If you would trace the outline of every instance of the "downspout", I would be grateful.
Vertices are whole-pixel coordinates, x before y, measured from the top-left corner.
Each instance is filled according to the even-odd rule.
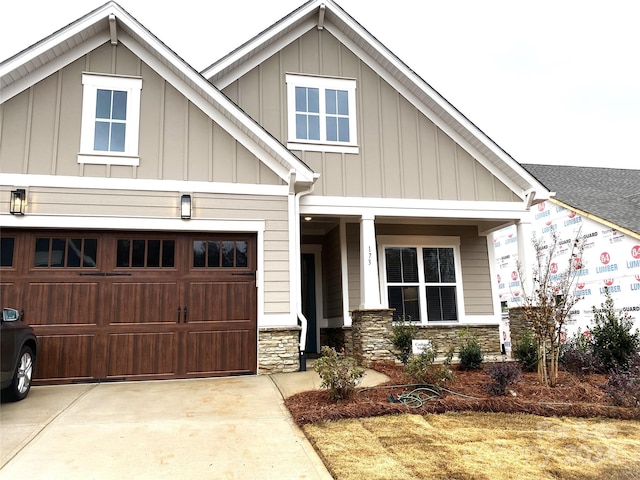
[[[293,271],[297,273],[295,283],[293,287],[296,291],[296,312],[297,318],[301,325],[301,331],[299,345],[299,357],[300,371],[306,371],[306,360],[304,352],[306,345],[306,339],[308,328],[308,321],[302,311],[301,272],[301,263],[300,259],[301,251],[300,206],[300,198],[305,195],[311,194],[314,190],[316,181],[319,177],[319,174],[314,174],[313,183],[306,189],[296,193],[294,197],[294,215],[295,221],[294,226],[295,230],[294,251],[294,261],[295,263]],[[295,193],[295,187],[296,173],[292,170],[290,173],[290,189]]]

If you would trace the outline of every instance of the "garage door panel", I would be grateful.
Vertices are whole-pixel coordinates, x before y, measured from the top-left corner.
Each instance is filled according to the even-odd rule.
[[[255,308],[255,282],[222,282],[193,282],[189,284],[187,290],[190,322],[244,321],[253,319]]]
[[[133,333],[111,334],[108,339],[108,354],[107,377],[125,377],[146,376],[150,377],[171,376],[176,375],[176,358],[174,354],[177,344],[175,332],[151,333]]]
[[[92,378],[96,366],[94,362],[98,337],[94,334],[80,334],[60,335],[40,334],[36,328],[36,333],[38,337],[38,346],[36,366],[34,374],[35,383],[41,383],[45,381],[74,379],[79,380]]]
[[[252,355],[251,349],[255,350],[255,341],[252,341],[252,332],[248,330],[227,330],[223,331],[208,331],[190,332],[187,336],[187,345],[186,372],[188,376],[203,375],[216,375],[238,373],[249,373],[255,371],[255,354]]]
[[[177,308],[179,307],[178,284],[174,282],[166,282],[158,283],[146,282],[144,283],[114,283],[113,288],[113,311],[119,313],[110,319],[111,324],[164,324],[177,322]]]
[[[94,282],[70,283],[59,282],[43,283],[39,282],[27,284],[25,298],[29,300],[25,308],[25,315],[30,325],[95,325],[99,323],[99,307],[101,300],[101,292],[98,284]]]
[[[19,290],[17,286],[14,282],[7,282],[3,281],[0,285],[0,297],[2,300],[2,308],[14,308],[19,310],[23,308]]]

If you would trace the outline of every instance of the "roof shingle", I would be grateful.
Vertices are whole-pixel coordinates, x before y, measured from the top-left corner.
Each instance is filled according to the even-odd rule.
[[[555,198],[568,205],[606,220],[636,233],[640,234],[640,170],[590,167],[523,164],[522,166],[527,170],[549,189],[556,192]]]

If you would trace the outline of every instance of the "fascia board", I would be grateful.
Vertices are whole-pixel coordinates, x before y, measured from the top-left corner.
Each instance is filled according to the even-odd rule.
[[[125,14],[122,10],[118,9],[113,2],[109,2],[90,13],[33,45],[0,64],[0,78],[8,73],[19,68],[26,63],[53,49],[57,46],[101,21],[105,21],[104,28],[108,31],[108,17],[110,13]]]
[[[367,215],[391,217],[442,218],[509,220],[520,219],[527,211],[523,203],[519,202],[463,201],[401,199],[377,198],[343,197],[334,197],[309,195],[301,198],[300,203],[300,214],[358,216]]]
[[[633,238],[640,240],[640,234],[602,218],[596,215],[572,206],[556,199],[554,198],[550,199],[550,201],[555,204],[563,207],[569,210],[575,211],[578,214],[585,218],[587,218],[601,224],[619,231],[620,232]]]
[[[484,145],[508,168],[515,172],[525,185],[518,183],[475,147],[450,124],[430,108],[412,91],[403,84],[377,61],[340,30],[327,21],[325,28],[387,82],[406,98],[423,114],[441,130],[453,139],[484,167],[524,201],[526,191],[532,189],[536,190],[538,198],[548,198],[549,194],[548,190],[514,160],[506,155],[497,145],[444,99],[432,88],[393,56],[384,49],[377,48],[377,41],[371,46],[405,76],[409,78],[416,88],[425,94],[430,98],[459,124]]]
[[[109,32],[105,31],[85,41],[81,44],[37,69],[31,72],[26,76],[1,89],[0,90],[0,105],[39,82],[91,51],[108,41],[109,41]]]
[[[246,130],[238,140],[248,149],[284,180],[288,181],[290,169],[294,169],[300,181],[307,182],[313,182],[313,172],[294,155],[245,113],[240,110],[238,106],[210,83],[141,25],[136,22],[128,21],[130,17],[125,15],[120,19],[133,34],[130,38],[121,33],[118,37],[125,45],[162,75],[170,76],[176,83],[176,89],[179,84],[183,85],[182,93],[199,106],[208,115],[231,133],[225,126],[221,116],[211,117],[212,111],[204,106],[210,102],[203,102],[203,94],[210,98],[227,117],[226,125],[230,128],[232,123],[243,125]],[[158,58],[159,56],[182,74],[190,82],[180,81],[179,77]],[[246,133],[250,132],[262,142],[266,149],[257,148],[257,142]],[[284,164],[280,162],[274,163],[273,156],[280,158]],[[145,48],[142,48],[135,37],[139,38]],[[234,130],[240,135],[241,127]],[[156,54],[150,54],[148,50],[152,51]]]
[[[29,187],[102,190],[123,191],[184,192],[215,194],[256,195],[288,197],[290,188],[286,185],[269,185],[237,183],[170,180],[114,178],[102,177],[84,177],[53,175],[21,174],[3,173],[0,179],[0,186],[12,187],[17,186],[29,188]]]
[[[220,72],[222,72],[226,69],[221,69],[213,74],[208,76],[203,72],[203,76],[212,82],[211,83],[221,90],[225,88],[279,51],[284,47],[297,39],[313,28],[316,24],[311,20],[302,23],[290,32],[261,50],[247,61],[238,63],[238,66],[221,75],[219,78],[215,76]],[[243,57],[237,57],[238,60]]]
[[[246,55],[250,55],[252,51],[297,23],[303,21],[305,17],[314,12],[318,8],[319,2],[310,2],[309,4],[300,8],[278,22],[223,58],[201,72],[202,76],[209,79],[238,61]]]
[[[7,228],[21,227],[26,228],[67,228],[90,230],[127,230],[200,232],[204,231],[223,232],[255,232],[262,234],[266,229],[266,224],[264,220],[227,220],[205,219],[190,219],[186,221],[179,218],[160,218],[109,216],[82,216],[70,215],[66,216],[46,215],[28,215],[20,218],[9,214],[0,213],[0,227]]]
[[[313,173],[307,168],[302,169],[300,163],[296,156],[293,162],[290,157],[294,155],[269,135],[251,119],[240,114],[239,109],[223,95],[198,74],[193,75],[187,68],[180,68],[181,74],[192,83],[190,84],[169,68],[154,55],[144,48],[133,37],[120,33],[119,40],[128,48],[152,68],[226,131],[239,141],[246,148],[284,181],[288,181],[291,168],[297,171],[299,181],[313,182]],[[273,155],[252,138],[249,132],[258,137],[264,146],[272,150]],[[275,160],[273,154],[282,159],[285,164]],[[196,91],[193,86],[197,87],[201,92]],[[210,98],[205,98],[202,93]]]

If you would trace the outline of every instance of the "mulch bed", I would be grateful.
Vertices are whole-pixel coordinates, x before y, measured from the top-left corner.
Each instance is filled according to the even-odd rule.
[[[458,411],[523,413],[547,416],[597,417],[640,420],[640,408],[615,407],[608,395],[599,387],[606,383],[606,375],[589,375],[579,378],[564,372],[560,372],[558,385],[552,388],[541,385],[538,381],[536,373],[524,373],[520,381],[514,385],[506,396],[490,396],[485,387],[493,380],[481,370],[471,371],[462,371],[453,366],[455,380],[446,383],[444,387],[454,393],[443,391],[440,397],[427,400],[419,408],[412,408],[404,404],[391,402],[389,397],[408,393],[416,387],[398,386],[413,383],[404,376],[402,366],[377,364],[371,367],[385,374],[391,379],[380,388],[358,388],[352,399],[339,403],[331,400],[325,390],[304,392],[292,396],[284,401],[295,421],[300,426],[310,423],[352,418],[360,418],[402,413],[428,414]]]

